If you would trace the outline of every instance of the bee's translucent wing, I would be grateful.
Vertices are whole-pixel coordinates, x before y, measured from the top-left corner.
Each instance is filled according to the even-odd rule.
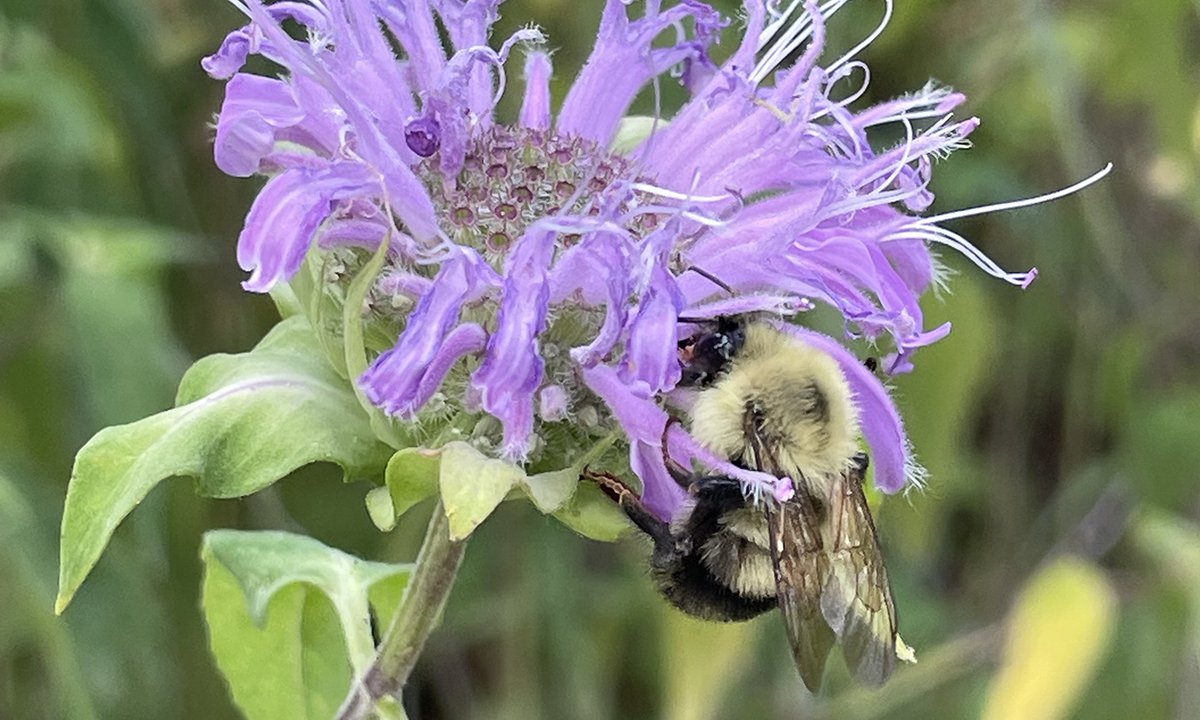
[[[821,593],[830,569],[829,560],[822,547],[818,521],[811,497],[805,492],[798,492],[790,501],[776,505],[766,504],[772,558],[775,570],[778,602],[782,613],[791,650],[802,680],[810,691],[816,692],[821,683],[827,658],[836,637],[822,614]]]
[[[897,618],[890,585],[877,534],[862,487],[863,467],[843,474],[832,483],[829,500],[830,546],[828,550],[830,569],[821,597],[821,606],[824,617],[839,639],[848,668],[860,682],[874,686],[883,684],[894,671],[898,655]]]
[[[823,614],[821,603],[822,588],[826,585],[830,567],[820,532],[820,516],[807,486],[801,478],[793,480],[796,492],[792,499],[782,503],[763,502],[768,524],[770,550],[774,567],[778,602],[783,618],[790,647],[801,678],[809,690],[815,692],[820,686],[828,656],[836,639]],[[779,476],[783,474],[772,448],[762,440],[756,419],[748,412],[744,426],[747,441],[747,455],[743,460],[750,467]]]

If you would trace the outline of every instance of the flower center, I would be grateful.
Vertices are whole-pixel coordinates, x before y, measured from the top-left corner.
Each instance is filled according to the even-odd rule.
[[[656,196],[637,188],[652,181],[638,174],[637,163],[583,138],[524,128],[495,126],[477,133],[467,146],[462,169],[452,176],[442,172],[436,151],[414,167],[430,196],[449,241],[477,252],[504,277],[508,255],[535,222],[560,216],[551,267],[576,243],[587,230],[587,216],[618,223],[634,242],[646,236],[666,220],[655,210]],[[536,466],[547,447],[576,448],[589,446],[611,431],[603,420],[608,410],[579,383],[570,349],[587,346],[598,335],[607,315],[606,306],[583,303],[577,293],[546,308],[524,308],[525,316],[507,318],[509,323],[528,322],[540,312],[546,315],[533,343],[542,368],[534,398],[536,414],[527,459]],[[481,413],[472,378],[483,362],[482,347],[477,344],[444,354],[452,364],[438,371],[441,391],[417,403],[416,425],[421,433],[460,437],[489,452],[502,446],[501,425],[495,418]],[[383,351],[392,346],[411,320],[410,313],[437,281],[441,266],[395,255],[380,274],[366,297],[365,333],[372,350]],[[494,289],[460,306],[455,318],[459,324],[483,328],[491,338],[502,336],[499,312],[504,293]],[[364,260],[361,250],[336,268],[340,277],[354,276],[345,269]],[[332,261],[345,257],[334,253]]]
[[[444,177],[437,164],[437,155],[422,161],[415,170],[427,187],[452,242],[475,249],[499,270],[508,251],[532,222],[561,213],[572,215],[595,214],[615,201],[617,215],[628,210],[630,194],[621,183],[646,180],[638,176],[631,160],[611,153],[590,140],[524,128],[494,126],[474,137],[465,157],[463,167],[455,177]],[[652,214],[634,219],[628,229],[640,236],[649,231],[658,222]],[[568,234],[560,237],[560,247],[570,247],[579,237]]]

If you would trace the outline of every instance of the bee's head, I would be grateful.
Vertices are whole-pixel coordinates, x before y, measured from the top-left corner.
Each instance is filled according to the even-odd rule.
[[[679,348],[682,373],[679,385],[684,387],[703,386],[711,384],[719,374],[726,370],[730,362],[743,347],[746,336],[744,319],[734,316],[722,316],[713,321],[706,321],[701,327],[700,332],[680,341]]]

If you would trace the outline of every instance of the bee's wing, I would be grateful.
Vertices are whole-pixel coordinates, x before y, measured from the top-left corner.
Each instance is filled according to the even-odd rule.
[[[810,496],[804,491],[799,491],[792,499],[779,505],[765,504],[776,581],[778,602],[782,613],[791,650],[802,679],[810,691],[816,692],[820,685],[827,659],[835,639],[834,634],[823,615],[821,604],[821,594],[830,570],[829,558],[823,551],[818,518]]]
[[[790,500],[776,505],[769,501],[764,503],[768,526],[770,547],[776,579],[777,596],[792,653],[803,682],[810,691],[816,692],[820,685],[827,659],[836,637],[823,616],[821,604],[822,589],[826,584],[830,568],[820,532],[820,518],[804,479],[795,479],[796,493]],[[748,413],[744,428],[748,442],[749,456],[745,458],[749,466],[778,476],[782,475],[780,465],[770,445],[762,441],[756,422]]]
[[[888,679],[896,666],[898,641],[896,612],[888,577],[876,531],[862,487],[862,471],[849,470],[835,479],[830,490],[829,513],[831,546],[829,550],[830,572],[821,599],[821,607],[825,618],[841,642],[847,666],[859,681],[876,687]]]

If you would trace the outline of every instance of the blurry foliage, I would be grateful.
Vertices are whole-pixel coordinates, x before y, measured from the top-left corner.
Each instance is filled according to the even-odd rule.
[[[644,546],[587,542],[521,503],[507,503],[478,530],[441,628],[414,676],[409,698],[413,718],[941,718],[1002,717],[1032,691],[1043,717],[1164,719],[1200,715],[1200,554],[1197,435],[1200,424],[1200,49],[1195,2],[928,0],[898,3],[891,27],[864,54],[874,73],[867,101],[903,93],[934,77],[968,94],[967,112],[983,118],[974,145],[937,167],[935,211],[1033,195],[1067,184],[1111,160],[1118,167],[1103,184],[1051,206],[961,221],[956,227],[1007,267],[1039,266],[1042,277],[1025,293],[986,278],[955,260],[947,301],[928,300],[929,319],[955,323],[949,339],[917,355],[917,372],[894,382],[918,454],[932,472],[928,490],[883,500],[879,515],[905,636],[921,657],[880,691],[855,688],[835,659],[822,698],[803,693],[774,615],[740,626],[698,627],[663,607],[644,576]],[[288,529],[376,561],[411,560],[429,507],[418,504],[388,535],[376,531],[363,508],[364,484],[344,485],[332,466],[309,467],[278,487],[242,501],[201,500],[182,482],[152,492],[125,525],[66,615],[53,618],[56,539],[72,456],[96,430],[170,406],[181,372],[194,356],[248,350],[275,321],[270,301],[242,293],[232,250],[256,182],[223,178],[212,165],[206,124],[220,101],[220,85],[205,78],[197,65],[241,19],[221,0],[3,0],[0,11],[0,718],[235,718],[230,692],[217,675],[201,618],[201,535],[214,527]],[[498,33],[537,19],[552,37],[558,98],[585,57],[601,3],[509,0]],[[883,3],[856,0],[831,25],[831,53],[854,45],[881,17]],[[307,639],[319,644],[335,610],[308,586],[291,585],[272,599],[314,618]],[[210,569],[209,592],[234,592],[236,574]],[[1073,664],[1076,682],[1048,684]],[[663,103],[679,102],[679,90],[664,83]],[[635,110],[653,107],[647,92]]]
[[[1073,709],[1082,690],[1087,687],[1099,662],[1105,657],[1112,632],[1116,602],[1115,593],[1104,573],[1087,562],[1065,557],[1055,561],[1037,574],[1020,594],[1013,609],[1001,666],[988,692],[982,715],[983,720],[1053,720],[1064,716]]]

